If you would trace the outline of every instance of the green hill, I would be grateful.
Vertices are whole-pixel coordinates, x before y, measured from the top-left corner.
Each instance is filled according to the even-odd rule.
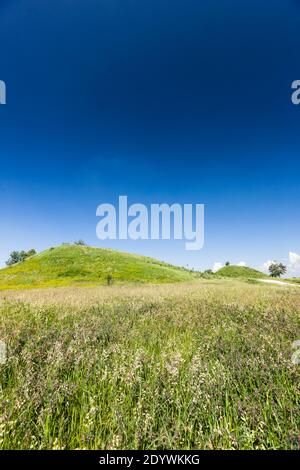
[[[132,282],[147,283],[170,283],[195,279],[198,275],[183,268],[173,266],[151,258],[112,250],[73,245],[64,245],[50,249],[31,257],[22,262],[7,268],[0,270],[0,290],[9,289],[17,289],[43,287],[51,287],[73,285],[88,285],[107,284],[107,275],[112,275],[115,282],[120,283]]]
[[[263,278],[267,277],[266,275],[259,271],[252,268],[242,266],[230,265],[231,266],[226,266],[218,270],[216,274],[224,277],[245,278]]]

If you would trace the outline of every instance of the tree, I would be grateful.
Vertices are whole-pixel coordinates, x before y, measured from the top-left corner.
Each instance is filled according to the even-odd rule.
[[[22,261],[22,257],[21,252],[15,251],[14,251],[10,253],[10,256],[8,260],[6,261],[6,265],[9,266],[13,265],[21,261]]]
[[[287,267],[281,263],[275,262],[274,262],[270,264],[269,268],[270,276],[273,277],[279,277],[287,272]]]
[[[27,258],[36,254],[36,250],[34,249],[32,249],[27,252],[22,250],[23,251],[16,251],[16,250],[11,253],[9,258],[6,262],[7,267],[8,266],[11,266],[17,263],[22,262]]]
[[[230,262],[228,260],[225,264],[225,266],[230,266]]]
[[[84,246],[87,244],[83,241],[85,240],[80,239],[79,240],[74,242],[76,246],[77,245]]]

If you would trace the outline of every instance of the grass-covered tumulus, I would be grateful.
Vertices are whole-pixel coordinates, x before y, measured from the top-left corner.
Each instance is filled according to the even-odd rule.
[[[108,275],[117,283],[168,283],[191,280],[197,277],[197,274],[183,268],[173,266],[152,258],[106,249],[96,248],[85,246],[65,244],[42,252],[29,258],[22,262],[10,267],[0,270],[0,290],[66,286],[73,285],[97,285],[106,284]]]
[[[217,279],[170,285],[142,286],[120,286],[89,288],[69,288],[2,292],[0,296],[0,336],[7,346],[7,362],[0,366],[1,419],[0,424],[0,448],[5,449],[282,449],[299,449],[300,404],[300,366],[291,362],[292,342],[300,338],[300,295],[298,287],[277,287],[260,284],[249,284],[240,280]]]
[[[219,276],[226,277],[254,279],[260,278],[261,279],[268,277],[263,273],[255,269],[246,266],[228,265],[230,266],[225,266],[217,271],[217,275]]]

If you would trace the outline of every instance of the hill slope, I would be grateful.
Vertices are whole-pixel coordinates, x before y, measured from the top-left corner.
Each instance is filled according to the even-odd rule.
[[[246,278],[264,278],[267,276],[266,275],[259,271],[252,268],[241,266],[229,265],[231,266],[226,266],[217,271],[217,275],[223,276],[225,277]]]
[[[19,264],[0,270],[0,290],[7,289],[14,289],[63,286],[75,284],[91,285],[106,284],[108,274],[112,275],[115,282],[122,283],[129,282],[152,283],[163,283],[193,280],[197,275],[185,269],[167,264],[151,258],[120,252],[112,250],[73,245],[63,245],[45,251],[30,258]]]

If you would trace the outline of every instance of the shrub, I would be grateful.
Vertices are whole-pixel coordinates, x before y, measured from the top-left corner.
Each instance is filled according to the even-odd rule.
[[[212,270],[213,269],[208,269],[204,271],[204,274],[210,274],[208,275],[213,274],[214,274]]]
[[[26,257],[29,257],[34,255],[37,254],[36,250],[34,249],[29,250],[26,254]]]
[[[114,281],[114,279],[112,275],[113,274],[107,274],[106,278],[107,282],[107,285],[112,285]]]
[[[6,261],[6,265],[9,266],[11,266],[17,263],[22,262],[27,258],[36,254],[37,253],[35,249],[32,249],[27,252],[23,251],[25,250],[19,251],[14,250],[16,251],[11,252],[9,259]]]
[[[74,242],[75,245],[84,246],[87,244],[83,241],[85,240],[80,239],[79,240]]]

